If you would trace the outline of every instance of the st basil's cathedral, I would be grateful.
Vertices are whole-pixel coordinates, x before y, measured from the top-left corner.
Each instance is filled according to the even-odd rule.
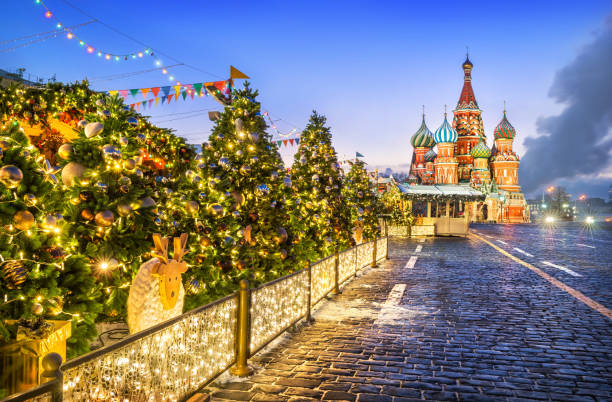
[[[529,211],[518,181],[519,156],[513,151],[513,142],[517,132],[510,123],[504,110],[502,119],[493,132],[494,144],[489,148],[483,126],[482,114],[475,97],[471,82],[472,63],[467,56],[462,66],[464,73],[464,84],[453,117],[452,126],[448,121],[446,111],[441,125],[433,134],[426,126],[424,113],[421,125],[411,139],[411,143],[414,148],[408,185],[460,185],[469,186],[485,195],[485,201],[471,203],[470,221],[475,222],[519,223],[529,222]],[[437,154],[433,149],[437,146]]]

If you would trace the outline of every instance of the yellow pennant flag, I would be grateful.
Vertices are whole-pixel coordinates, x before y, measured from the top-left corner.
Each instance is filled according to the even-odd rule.
[[[117,94],[118,92],[118,90],[110,90],[112,91],[108,91],[109,95],[113,96]]]
[[[176,96],[180,95],[180,93],[181,85],[177,85],[175,86],[172,87],[175,89]]]
[[[230,65],[230,79],[246,79],[251,78],[234,67]]]
[[[159,97],[155,97],[155,100],[154,105],[157,106],[158,105]]]

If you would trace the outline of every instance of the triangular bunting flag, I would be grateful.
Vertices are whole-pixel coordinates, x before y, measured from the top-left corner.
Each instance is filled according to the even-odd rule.
[[[232,66],[230,66],[230,78],[233,79],[246,79],[251,78],[234,67]]]
[[[179,94],[175,94],[174,97],[175,102],[177,102],[179,98]]]
[[[145,109],[147,105],[147,101],[146,100],[141,102],[143,107],[143,109]]]
[[[141,88],[141,92],[142,92],[144,98],[146,98],[148,93],[149,93],[150,89],[151,88]]]
[[[168,96],[166,95],[164,96],[162,96],[161,98],[162,106],[168,98]]]
[[[133,97],[137,97],[136,96],[140,90],[141,89],[129,89],[130,93]]]
[[[154,101],[155,99],[155,106],[157,106],[159,101],[159,97],[155,97]]]
[[[283,140],[283,143],[286,148],[287,144],[288,140]]]
[[[293,146],[294,142],[294,139],[289,139],[290,144]]]
[[[295,140],[295,144],[298,145],[300,140],[301,139],[297,138]]]
[[[165,87],[161,87],[161,89],[164,95],[168,96],[171,88],[170,86],[163,86]]]
[[[148,106],[151,107],[152,103],[153,105],[154,99],[151,99],[148,101]]]
[[[220,90],[223,91],[225,88],[225,81],[216,81],[215,83],[214,81],[214,86]]]
[[[157,97],[160,90],[160,87],[153,87],[152,86],[151,91],[154,97]]]
[[[187,91],[183,91],[181,94],[184,101],[186,100],[187,95]]]
[[[194,85],[193,83],[193,87],[198,96],[200,96],[202,88],[202,83],[195,83]]]
[[[192,90],[188,92],[190,93],[189,94],[192,100],[194,99],[194,91]]]
[[[175,85],[177,86],[173,86],[173,87],[175,91],[175,93],[178,97],[179,93],[180,95],[181,85]]]
[[[279,147],[280,147],[282,143],[282,140],[281,140],[277,141],[278,148]]]
[[[136,105],[136,110],[139,111],[141,103],[140,105],[140,101],[139,103],[134,104]]]
[[[123,96],[124,100],[127,98],[129,91],[127,90],[119,90],[119,93]]]
[[[191,84],[185,84],[184,86],[189,90],[193,88],[193,85]]]
[[[133,109],[135,108],[135,104],[130,104],[130,108]]]
[[[116,95],[118,92],[118,90],[111,90],[113,91],[108,91],[109,95],[112,96]]]

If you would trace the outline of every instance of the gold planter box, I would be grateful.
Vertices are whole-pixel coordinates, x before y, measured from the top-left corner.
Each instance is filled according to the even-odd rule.
[[[66,341],[71,335],[71,321],[47,321],[55,326],[53,330],[46,338],[38,339],[27,338],[22,340],[18,334],[18,339],[11,343],[0,346],[0,396],[3,392],[6,396],[27,390],[41,384],[42,364],[43,357],[49,353],[55,352],[61,355],[62,361],[66,361]],[[17,321],[7,320],[6,324],[13,324]]]

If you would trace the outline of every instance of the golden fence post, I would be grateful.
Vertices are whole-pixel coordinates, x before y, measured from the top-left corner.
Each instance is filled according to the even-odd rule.
[[[371,267],[377,267],[376,257],[377,255],[377,243],[376,238],[375,236],[373,247],[372,260]]]
[[[312,274],[311,270],[312,266],[308,260],[307,275],[308,284],[307,293],[307,306],[306,321],[310,323],[314,321],[314,320],[311,315],[312,292]]]
[[[252,373],[252,369],[248,366],[250,335],[250,292],[248,280],[245,279],[240,281],[239,299],[237,309],[236,344],[236,363],[230,370],[230,374],[242,377],[248,376]]]
[[[357,252],[359,245],[356,245],[354,248],[354,263],[355,261],[354,268],[354,277],[357,278],[358,266],[358,252]]]
[[[43,357],[42,362],[43,372],[41,375],[42,378],[49,379],[49,381],[56,381],[57,386],[53,389],[52,393],[51,402],[61,402],[63,399],[63,374],[60,368],[62,363],[62,357],[57,353],[52,352],[48,354]]]
[[[339,255],[338,250],[336,247],[334,258],[334,286],[332,292],[334,294],[339,294]]]

